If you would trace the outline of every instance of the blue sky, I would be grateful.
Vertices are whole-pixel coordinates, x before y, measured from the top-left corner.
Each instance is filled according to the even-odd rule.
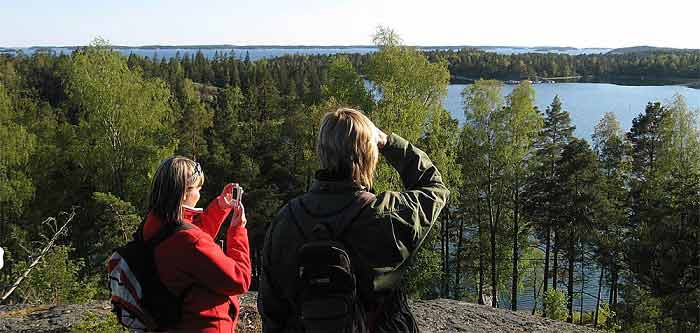
[[[370,44],[372,34],[378,24],[394,28],[408,45],[508,45],[533,46],[617,47],[647,45],[688,48],[700,48],[698,20],[700,2],[693,0],[636,1],[624,0],[591,0],[585,1],[557,0],[453,0],[326,0],[267,1],[179,0],[123,0],[119,1],[53,0],[0,0],[0,47],[24,47],[34,45],[85,45],[98,35],[117,45],[136,45],[159,44],[165,45],[220,44],[257,45],[263,44],[306,45],[329,45]]]

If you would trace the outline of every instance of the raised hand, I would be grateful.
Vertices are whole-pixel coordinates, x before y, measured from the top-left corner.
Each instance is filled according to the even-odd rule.
[[[231,222],[231,227],[235,227],[239,226],[241,227],[245,227],[247,222],[247,219],[245,215],[245,209],[241,201],[238,205],[234,205],[233,208],[233,216]]]
[[[387,135],[373,124],[373,134],[374,140],[377,145],[379,149],[383,148],[386,143],[387,139]]]
[[[218,204],[220,208],[224,209],[233,208],[234,204],[234,201],[232,195],[232,190],[236,184],[232,183],[228,183],[230,184],[225,185],[220,196],[217,197]]]

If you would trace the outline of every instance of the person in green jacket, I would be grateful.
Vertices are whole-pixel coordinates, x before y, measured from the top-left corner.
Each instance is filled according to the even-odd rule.
[[[268,229],[262,253],[262,270],[258,299],[258,306],[265,332],[304,331],[297,299],[298,249],[306,242],[291,206],[294,201],[310,216],[330,217],[336,230],[343,230],[341,242],[348,247],[357,282],[358,297],[365,313],[362,331],[377,332],[417,332],[418,327],[407,303],[406,295],[401,282],[407,266],[437,219],[447,200],[449,192],[442,180],[440,173],[425,153],[396,134],[386,135],[358,110],[342,108],[325,115],[321,123],[317,146],[321,167],[309,192],[290,202],[282,208]],[[388,191],[375,195],[370,192],[380,153],[400,175],[404,187],[403,191]]]

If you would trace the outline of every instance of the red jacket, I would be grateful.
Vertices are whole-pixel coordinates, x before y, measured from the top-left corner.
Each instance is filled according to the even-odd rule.
[[[234,332],[239,312],[239,304],[237,295],[247,292],[251,281],[251,268],[247,230],[242,227],[232,227],[227,232],[227,248],[225,253],[214,239],[223,221],[231,210],[219,208],[217,200],[213,200],[205,210],[200,209],[184,208],[184,222],[191,223],[196,227],[180,231],[158,245],[154,253],[157,269],[162,282],[169,290],[177,295],[181,295],[187,288],[192,287],[185,295],[182,310],[182,322],[172,331],[201,332]],[[144,240],[155,236],[160,228],[162,222],[150,212],[144,227]]]

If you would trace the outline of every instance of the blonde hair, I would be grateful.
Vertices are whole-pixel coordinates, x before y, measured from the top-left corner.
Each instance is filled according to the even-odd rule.
[[[204,174],[199,163],[195,162],[188,158],[180,156],[174,156],[164,160],[157,169],[153,181],[149,199],[149,211],[160,217],[163,223],[179,223],[182,219],[182,205],[186,191],[191,188],[196,187],[201,187],[204,182]]]
[[[374,124],[360,111],[348,108],[340,108],[334,111],[326,113],[321,121],[317,144],[317,152],[320,158],[321,168],[338,175],[351,177],[356,182],[368,188],[372,188],[374,175],[378,159],[378,149],[374,140]]]

